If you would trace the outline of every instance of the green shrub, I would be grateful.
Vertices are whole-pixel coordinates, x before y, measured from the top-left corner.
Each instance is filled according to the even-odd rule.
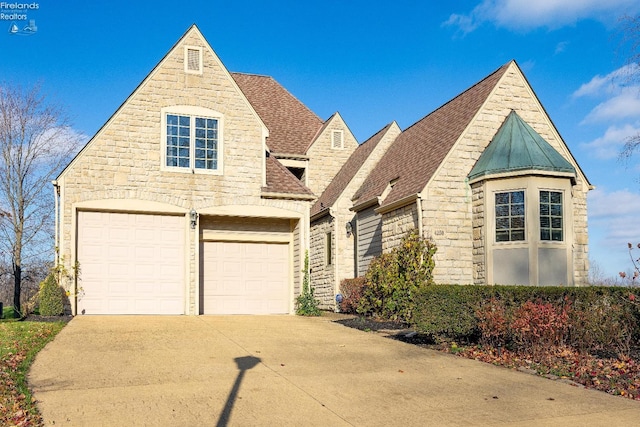
[[[345,279],[340,282],[340,291],[343,297],[343,301],[340,304],[340,311],[344,313],[350,313],[355,314],[363,294],[365,285],[365,277],[359,277],[351,279]]]
[[[440,341],[480,341],[485,344],[495,345],[499,344],[534,350],[549,346],[568,345],[583,351],[610,351],[616,353],[628,353],[631,342],[637,342],[640,335],[640,306],[634,301],[635,297],[628,289],[609,287],[564,287],[435,285],[420,289],[415,301],[415,311],[412,321],[418,331]]]
[[[433,271],[435,264],[433,257],[436,251],[436,246],[429,241],[419,236],[417,230],[412,230],[403,237],[401,244],[390,252],[375,258],[371,263],[366,274],[362,297],[358,305],[357,312],[361,314],[378,316],[388,319],[409,322],[413,315],[416,295],[420,289],[433,284]]]
[[[320,301],[315,298],[314,293],[314,288],[309,285],[309,263],[308,252],[305,253],[303,284],[301,294],[296,299],[296,314],[304,316],[320,316],[321,312],[319,308]]]
[[[64,314],[64,303],[65,293],[63,288],[58,283],[54,273],[50,273],[40,284],[39,297],[39,311],[42,316],[59,316]]]

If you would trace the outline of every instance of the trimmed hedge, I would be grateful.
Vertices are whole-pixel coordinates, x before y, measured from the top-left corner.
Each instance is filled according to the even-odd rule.
[[[412,321],[418,331],[437,341],[454,340],[476,342],[482,339],[513,344],[523,339],[515,329],[525,330],[532,329],[530,324],[524,324],[522,307],[526,304],[537,305],[537,312],[547,311],[559,315],[566,312],[568,327],[553,333],[562,333],[560,339],[567,344],[580,349],[622,351],[628,350],[630,343],[640,338],[640,307],[634,300],[636,296],[632,289],[619,287],[566,287],[433,285],[419,289],[415,296],[415,309]],[[541,319],[528,319],[529,323]]]

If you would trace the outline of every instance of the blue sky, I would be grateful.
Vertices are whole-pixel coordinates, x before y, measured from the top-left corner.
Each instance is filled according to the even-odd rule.
[[[516,59],[570,149],[596,189],[589,195],[590,256],[605,277],[630,268],[626,242],[640,242],[640,227],[636,226],[640,203],[640,169],[635,158],[626,164],[617,159],[626,136],[640,133],[640,83],[630,85],[625,78],[626,51],[620,40],[619,19],[623,14],[640,14],[640,2],[633,0],[490,0],[446,2],[414,1],[272,1],[122,1],[94,2],[37,0],[38,9],[26,11],[27,21],[18,20],[19,34],[10,34],[11,20],[0,19],[0,83],[27,86],[39,82],[44,92],[66,107],[76,132],[92,136],[187,29],[195,22],[229,70],[271,75],[323,119],[339,110],[360,143],[394,119],[404,129],[510,60]],[[38,30],[29,36],[22,31],[32,18]],[[6,8],[0,14],[17,13]]]

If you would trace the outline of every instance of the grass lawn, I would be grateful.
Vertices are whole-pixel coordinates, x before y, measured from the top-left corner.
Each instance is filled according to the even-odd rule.
[[[17,321],[13,318],[13,310],[9,308],[4,308],[4,319],[0,321],[0,425],[15,426],[42,426],[42,420],[38,412],[27,385],[26,378],[28,370],[36,355],[64,326],[66,322],[45,322]]]

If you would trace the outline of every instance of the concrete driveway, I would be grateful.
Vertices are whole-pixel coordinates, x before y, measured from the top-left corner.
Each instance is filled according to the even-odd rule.
[[[254,426],[443,426],[451,425],[576,426],[594,425],[619,426],[637,425],[640,418],[640,403],[502,368],[424,349],[339,325],[325,318],[303,318],[291,316],[189,316],[171,317],[139,316],[95,317],[83,316],[73,319],[37,357],[29,375],[29,381],[47,426],[53,425]]]

